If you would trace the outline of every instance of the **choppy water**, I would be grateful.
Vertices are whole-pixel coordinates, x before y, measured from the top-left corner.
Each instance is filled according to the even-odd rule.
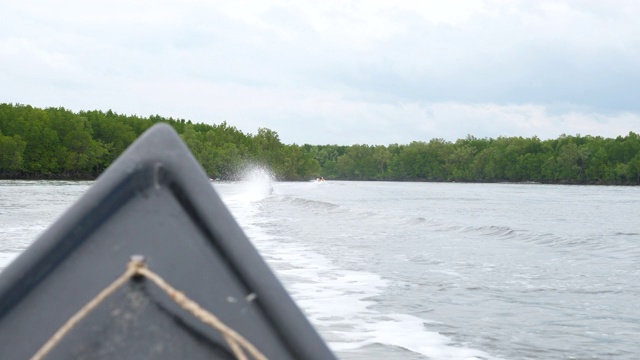
[[[329,344],[341,359],[635,359],[640,353],[640,188],[497,184],[464,184],[341,182],[320,183],[273,183],[273,192],[263,183],[223,183],[214,185],[243,228]],[[91,185],[87,182],[44,182],[0,181],[0,268],[4,267]]]

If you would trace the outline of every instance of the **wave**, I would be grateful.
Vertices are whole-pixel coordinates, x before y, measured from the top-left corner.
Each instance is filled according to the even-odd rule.
[[[517,230],[507,226],[490,225],[484,226],[467,226],[460,224],[429,219],[422,217],[409,217],[395,221],[403,225],[414,226],[425,226],[435,231],[442,232],[455,232],[471,234],[477,234],[483,236],[499,237],[503,238],[512,237],[522,234]]]
[[[600,251],[608,253],[619,253],[628,256],[640,256],[640,233],[632,232],[619,232],[590,236],[582,236],[575,234],[561,234],[520,229],[502,225],[489,225],[473,226],[438,220],[419,217],[406,217],[398,219],[394,219],[396,224],[418,228],[423,227],[428,231],[457,233],[466,236],[490,237],[504,240],[517,241],[562,249],[582,249],[592,251]]]
[[[640,236],[640,233],[634,232],[629,233],[627,232],[616,232],[612,235],[617,236]]]
[[[331,210],[339,208],[339,205],[333,203],[315,200],[311,200],[302,198],[296,198],[289,198],[290,203],[295,206],[310,210]]]
[[[419,225],[423,224],[427,222],[427,219],[423,217],[417,217],[415,218],[411,218],[407,220],[406,220],[405,224],[410,225]]]
[[[449,337],[429,330],[430,321],[417,316],[392,311],[384,312],[377,308],[380,296],[389,290],[390,281],[375,273],[358,269],[343,268],[317,250],[318,246],[332,246],[318,242],[306,242],[297,238],[295,232],[273,229],[279,222],[270,212],[269,219],[258,215],[262,205],[271,204],[278,208],[280,202],[306,213],[318,211],[333,212],[333,219],[349,216],[358,217],[380,217],[384,215],[377,211],[358,211],[327,202],[280,195],[275,195],[262,202],[231,202],[232,211],[249,237],[298,305],[327,342],[340,358],[357,358],[372,352],[371,347],[382,358],[458,358],[479,359],[492,357],[482,351],[462,346]]]
[[[265,237],[260,240],[260,249],[285,285],[290,293],[335,352],[344,357],[361,353],[369,353],[370,347],[377,346],[376,353],[394,358],[407,358],[411,353],[432,358],[450,358],[487,359],[492,357],[479,350],[455,345],[451,338],[427,329],[430,321],[413,315],[397,313],[384,313],[374,309],[377,303],[376,298],[386,291],[389,281],[374,273],[340,268],[327,258],[317,253],[309,246],[298,244],[289,244],[284,247],[277,237]]]
[[[461,228],[461,232],[468,232],[477,233],[481,235],[487,236],[498,237],[511,237],[516,234],[516,230],[506,226],[489,225],[487,226],[469,226],[462,229]]]

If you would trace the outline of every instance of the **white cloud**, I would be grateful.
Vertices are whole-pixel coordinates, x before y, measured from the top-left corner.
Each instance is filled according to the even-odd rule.
[[[62,106],[76,110],[95,108],[145,116],[155,114],[184,118],[199,122],[226,122],[250,133],[261,126],[276,130],[284,141],[300,143],[403,143],[440,137],[452,140],[467,136],[527,136],[554,137],[562,133],[613,136],[640,130],[640,38],[640,5],[633,1],[470,1],[400,1],[382,0],[301,2],[280,0],[276,1],[123,1],[96,3],[68,0],[54,3],[29,0],[4,4],[0,24],[0,82],[0,101],[26,103],[38,106]]]
[[[557,114],[550,112],[545,106],[528,104],[518,105],[472,104],[442,103],[427,105],[428,121],[433,124],[432,131],[449,140],[464,138],[468,133],[477,137],[521,136],[526,137],[537,136],[543,139],[556,138],[561,134],[574,135],[596,135],[610,137],[625,135],[632,129],[640,129],[640,114],[624,113],[611,115],[599,113],[579,112],[573,111]]]

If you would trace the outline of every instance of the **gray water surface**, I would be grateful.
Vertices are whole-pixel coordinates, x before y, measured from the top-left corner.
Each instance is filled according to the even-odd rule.
[[[341,182],[274,183],[272,195],[259,183],[225,183],[213,185],[244,229],[298,303],[341,359],[635,359],[640,352],[640,224],[640,188],[519,184],[476,184]],[[0,269],[10,262],[89,187],[91,182],[0,181]]]

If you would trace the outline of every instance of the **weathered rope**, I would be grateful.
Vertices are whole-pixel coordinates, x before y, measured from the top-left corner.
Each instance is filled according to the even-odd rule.
[[[238,360],[248,360],[243,350],[247,351],[257,360],[267,360],[267,357],[248,341],[234,330],[225,324],[214,315],[201,307],[181,292],[175,289],[156,273],[148,269],[142,257],[136,256],[129,261],[126,271],[117,279],[103,290],[76,313],[41,347],[31,360],[42,360],[52,350],[57,346],[70,330],[108,297],[112,294],[131,278],[135,276],[144,276],[151,280],[171,298],[178,305],[201,321],[213,327],[221,333],[229,345]]]

